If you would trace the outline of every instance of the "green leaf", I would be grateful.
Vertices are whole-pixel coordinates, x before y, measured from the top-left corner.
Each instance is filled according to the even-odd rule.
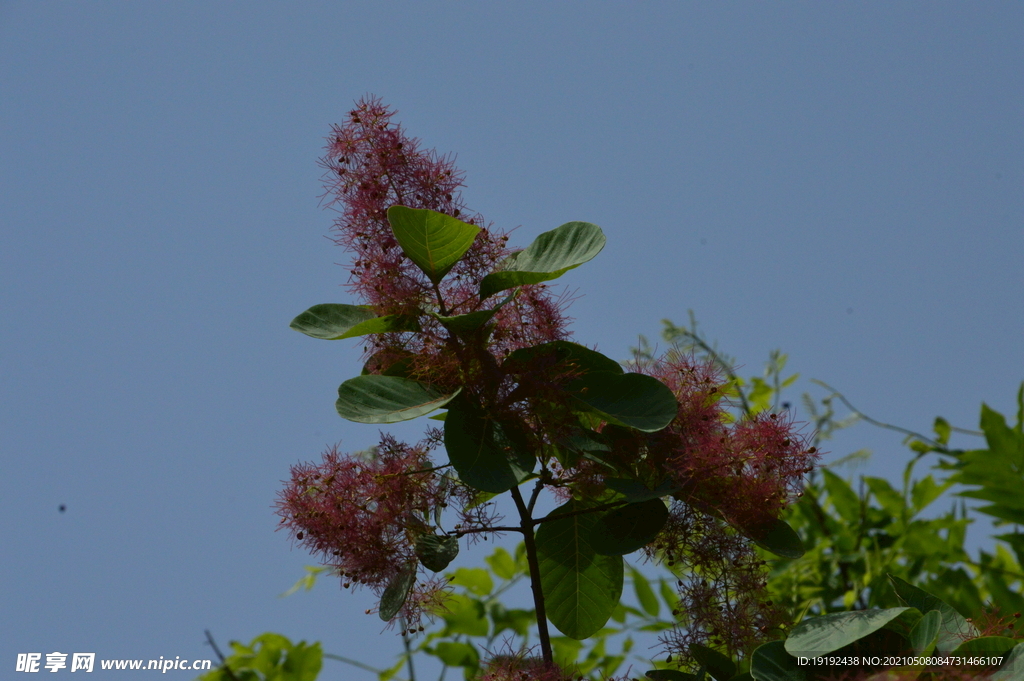
[[[609,619],[621,596],[623,583],[623,562],[620,556],[598,556],[588,542],[591,530],[596,521],[594,514],[582,513],[576,515],[543,522],[536,532],[536,542],[541,578],[542,592],[545,598],[548,619],[565,635],[578,640],[588,638],[601,629]],[[551,512],[550,516],[586,509],[577,501],[570,501]]]
[[[699,644],[691,644],[689,650],[690,654],[701,664],[716,681],[729,681],[736,673],[736,665],[732,660],[718,651]]]
[[[1006,533],[1008,534],[997,535],[993,538],[999,539],[1009,544],[1015,555],[1019,564],[1024,566],[1024,533]]]
[[[942,618],[942,622],[936,645],[937,652],[947,653],[953,650],[966,638],[972,638],[978,635],[977,629],[953,608],[935,596],[889,573],[888,577],[900,601],[923,612],[938,610]]]
[[[388,622],[398,614],[404,604],[409,593],[415,583],[416,571],[415,567],[410,567],[402,571],[389,582],[382,595],[379,608],[379,616],[383,621]]]
[[[1008,426],[1003,415],[993,410],[983,403],[980,424],[981,428],[985,434],[986,441],[990,450],[994,456],[1006,457],[1007,459],[1016,458],[1023,454],[1024,440],[1012,429]]]
[[[630,566],[630,571],[635,594],[639,603],[645,612],[651,617],[657,617],[660,610],[660,604],[650,585],[646,577],[636,569]]]
[[[488,636],[489,626],[484,605],[481,601],[462,594],[453,594],[444,601],[444,609],[442,616],[446,624],[443,636],[450,636],[454,634],[463,634],[471,636]]]
[[[809,618],[793,628],[785,643],[785,651],[795,657],[814,657],[827,655],[868,635],[885,627],[911,608],[899,607],[880,610],[871,610],[833,613]]]
[[[512,374],[535,373],[548,373],[557,366],[564,369],[582,373],[597,371],[609,371],[620,374],[624,371],[618,362],[596,351],[579,344],[568,341],[558,340],[515,350],[503,361],[503,369]]]
[[[464,483],[484,492],[499,493],[506,491],[519,483],[522,478],[534,468],[536,458],[520,445],[495,421],[486,417],[481,410],[464,399],[451,404],[444,422],[444,442],[450,461]]]
[[[929,475],[913,483],[911,494],[911,500],[915,514],[919,512],[928,506],[954,483],[947,480],[940,484],[936,484],[931,475]]]
[[[829,500],[845,522],[852,524],[860,524],[860,500],[847,482],[834,473],[827,469],[823,469],[825,487],[828,493]]]
[[[936,434],[938,442],[943,445],[947,445],[951,436],[952,429],[947,420],[941,417],[936,417],[934,422],[933,429]]]
[[[629,504],[611,510],[599,516],[593,526],[588,539],[591,547],[597,554],[608,556],[621,556],[637,550],[653,541],[661,530],[668,518],[668,510],[661,499],[652,499],[645,501]]]
[[[1000,668],[992,676],[988,677],[988,681],[1024,681],[1024,643],[1018,643],[1010,652]]]
[[[416,540],[415,551],[422,565],[433,572],[439,572],[445,569],[459,553],[459,545],[456,537],[434,535],[422,535]]]
[[[376,333],[419,331],[420,327],[416,318],[397,315],[389,315],[378,317],[369,306],[357,306],[341,304],[320,304],[312,307],[299,315],[291,323],[289,327],[314,338],[330,340],[338,340]]]
[[[787,558],[799,558],[804,555],[805,551],[802,541],[797,533],[783,519],[777,519],[770,524],[755,531],[751,531],[747,534],[758,546],[779,556]]]
[[[479,665],[479,655],[473,645],[462,642],[440,641],[434,649],[433,654],[437,657],[446,665],[454,667],[464,667],[475,670]]]
[[[443,394],[419,382],[395,376],[363,375],[345,381],[339,388],[339,396],[335,406],[342,417],[355,422],[376,424],[393,423],[413,419],[431,412],[445,405],[460,392],[461,388],[450,394]]]
[[[576,400],[587,409],[616,424],[633,428],[645,432],[655,432],[664,428],[677,416],[679,406],[672,391],[663,383],[652,377],[635,373],[616,374],[608,371],[596,371],[578,378],[570,384],[569,389]]]
[[[515,562],[507,550],[501,547],[497,547],[491,555],[485,557],[486,562],[494,574],[501,579],[508,581],[513,579],[517,573]]]
[[[755,650],[751,657],[750,675],[757,681],[802,681],[806,679],[805,668],[798,665],[798,660],[787,653],[784,641],[773,641],[762,645]]]
[[[607,487],[621,494],[630,502],[636,502],[662,498],[680,490],[670,478],[664,481],[653,490],[637,480],[622,478],[606,478],[604,481]]]
[[[482,568],[458,568],[455,572],[450,581],[452,585],[465,587],[470,592],[479,596],[489,596],[493,589],[493,581],[487,571]]]
[[[488,323],[500,309],[516,297],[514,292],[492,308],[454,316],[443,316],[435,314],[432,315],[448,329],[458,334],[468,334],[478,330]]]
[[[644,673],[646,677],[655,681],[695,681],[699,678],[696,675],[675,670],[651,670]]]
[[[533,284],[557,278],[566,272],[594,258],[604,247],[606,240],[600,228],[590,223],[582,222],[569,222],[555,229],[541,234],[526,250],[513,254],[501,264],[499,271],[489,274],[482,280],[480,296],[482,300],[500,291],[518,286]]]
[[[659,579],[659,592],[662,598],[665,602],[669,611],[674,610],[677,606],[679,601],[679,597],[677,593],[665,579]]]
[[[890,483],[886,479],[875,477],[865,476],[863,480],[874,494],[882,508],[895,519],[900,519],[906,507],[905,501],[903,495],[893,489]]]
[[[910,643],[916,655],[921,656],[927,656],[931,654],[937,641],[942,619],[941,614],[938,610],[933,610],[926,613],[912,629],[909,638]]]
[[[964,641],[951,652],[952,655],[975,656],[1005,656],[1018,644],[1015,639],[1003,636],[984,636]]]
[[[393,232],[404,253],[423,271],[434,284],[438,283],[461,258],[471,246],[480,229],[476,227],[439,212],[423,209],[416,209],[396,205],[388,208],[387,215]]]

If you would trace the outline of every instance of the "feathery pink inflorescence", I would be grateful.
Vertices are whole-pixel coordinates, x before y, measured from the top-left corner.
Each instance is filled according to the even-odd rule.
[[[345,587],[364,584],[379,596],[390,581],[405,570],[416,567],[415,539],[428,531],[429,512],[450,498],[432,471],[426,470],[432,466],[424,447],[409,447],[384,434],[372,456],[362,457],[340,453],[335,446],[327,450],[320,465],[300,464],[293,467],[290,483],[280,492],[277,507],[283,524],[301,544],[339,572]],[[418,585],[410,595],[404,615],[407,622],[418,621],[418,612],[435,603],[442,582],[428,580]]]
[[[400,125],[390,122],[395,112],[376,98],[363,98],[342,126],[334,126],[322,165],[326,168],[325,183],[330,205],[339,204],[341,216],[335,223],[336,242],[354,254],[348,287],[379,314],[416,314],[437,304],[430,281],[403,253],[391,230],[386,213],[389,206],[398,205],[441,212],[481,228],[471,248],[439,285],[449,315],[463,314],[495,306],[497,299],[479,300],[479,282],[513,251],[507,248],[508,236],[468,209],[462,199],[463,176],[451,157],[420,149],[419,140],[407,136]],[[566,296],[553,296],[546,285],[523,286],[519,296],[497,313],[489,350],[499,359],[516,349],[567,337]],[[454,359],[444,349],[445,331],[430,317],[421,317],[424,334],[386,334],[368,338],[367,355],[382,357],[385,364],[399,354],[414,353],[413,377],[433,382],[458,384]]]

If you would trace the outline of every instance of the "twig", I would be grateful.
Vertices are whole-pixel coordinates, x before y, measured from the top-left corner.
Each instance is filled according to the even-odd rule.
[[[224,656],[214,640],[210,631],[207,628],[204,632],[207,638],[207,642],[212,648],[220,661],[220,665],[232,681],[238,681],[237,677],[233,673],[233,672],[227,664]]]
[[[941,451],[948,451],[948,448],[937,441],[920,433],[891,424],[885,423],[872,418],[859,410],[854,406],[850,402],[842,393],[822,381],[815,379],[810,379],[815,383],[831,391],[848,408],[866,422],[881,428],[892,430],[903,433],[909,436],[917,438],[930,444]],[[951,426],[951,430],[964,434],[976,436],[984,436],[983,432],[960,428]]]

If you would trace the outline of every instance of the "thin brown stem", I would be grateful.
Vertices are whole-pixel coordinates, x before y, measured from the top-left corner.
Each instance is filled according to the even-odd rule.
[[[224,656],[214,640],[210,631],[208,630],[204,630],[208,643],[212,648],[220,661],[220,665],[227,675],[232,681],[239,681],[231,669],[227,664]]]
[[[510,489],[521,519],[521,529],[523,533],[527,559],[531,578],[531,585],[535,606],[538,627],[538,631],[544,663],[549,666],[554,664],[549,629],[548,631],[545,603],[541,582],[537,549],[533,531],[534,521],[526,504],[517,486]]]

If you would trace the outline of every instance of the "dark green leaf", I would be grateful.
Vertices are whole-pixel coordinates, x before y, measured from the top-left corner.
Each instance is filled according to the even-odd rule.
[[[802,622],[792,629],[785,643],[785,651],[795,657],[814,657],[827,655],[868,635],[883,628],[910,608],[904,607],[879,610],[872,610],[835,613],[812,617]]]
[[[1024,533],[1006,533],[1008,534],[997,535],[994,537],[1009,544],[1015,555],[1019,564],[1024,566]]]
[[[592,529],[589,538],[590,545],[597,554],[608,556],[617,556],[631,553],[650,543],[658,535],[668,518],[668,510],[660,498],[625,505],[611,510],[599,516]]]
[[[978,635],[977,629],[953,608],[935,596],[889,573],[889,579],[900,601],[923,612],[938,610],[942,618],[942,623],[936,643],[936,649],[942,653],[947,653],[953,650],[966,638],[972,638]]]
[[[767,526],[749,532],[748,536],[759,546],[772,553],[787,558],[800,558],[805,552],[802,541],[797,533],[783,519],[777,519]]]
[[[736,673],[736,665],[732,660],[718,651],[699,644],[691,644],[689,650],[690,654],[701,664],[716,681],[729,681]]]
[[[497,292],[518,286],[538,283],[557,278],[565,272],[591,260],[603,249],[606,240],[600,228],[590,223],[582,222],[569,222],[553,230],[543,233],[525,250],[514,254],[501,264],[499,271],[487,275],[481,283],[481,299],[485,299]]]
[[[291,323],[289,327],[317,339],[338,340],[375,333],[382,333],[421,330],[416,318],[393,315],[377,317],[370,307],[339,304],[319,304],[298,315]]]
[[[664,428],[675,418],[678,412],[678,404],[672,391],[664,384],[652,377],[635,373],[617,374],[605,371],[596,371],[578,378],[570,384],[569,389],[578,402],[586,409],[595,413],[613,423],[646,432],[655,432]]]
[[[435,284],[439,282],[471,246],[480,229],[476,227],[439,212],[396,205],[389,208],[387,214],[393,232],[403,251],[428,277]]]
[[[450,405],[444,425],[444,442],[450,461],[458,473],[461,480],[472,487],[485,492],[501,493],[518,484],[524,473],[531,471],[536,461],[534,456],[515,441],[514,437],[493,420],[487,418],[480,410],[464,399]]]
[[[933,610],[926,613],[918,622],[911,631],[909,638],[910,643],[914,650],[916,655],[929,656],[936,643],[941,626],[941,613],[937,610]]]
[[[596,520],[593,513],[582,513],[542,523],[535,534],[543,593],[545,597],[548,619],[565,635],[578,640],[590,637],[605,625],[619,601],[623,584],[623,562],[620,556],[598,556],[589,543],[590,532]],[[579,502],[570,501],[551,512],[550,516],[586,509]]]
[[[652,490],[639,481],[623,478],[606,478],[604,482],[607,487],[621,494],[630,502],[636,502],[659,498],[673,494],[679,490],[672,480],[668,479],[664,481]]]
[[[379,617],[386,622],[391,620],[398,614],[405,602],[407,597],[415,582],[416,572],[415,566],[402,571],[389,582],[382,595],[379,608]]]
[[[443,394],[419,382],[396,376],[362,375],[344,382],[339,388],[339,397],[336,403],[337,411],[342,417],[355,422],[376,424],[393,423],[417,418],[445,405],[459,393],[461,389],[449,394]]]
[[[448,329],[458,334],[468,334],[478,330],[488,323],[501,308],[515,298],[516,294],[514,292],[492,308],[454,316],[432,315]]]
[[[1003,636],[982,636],[964,641],[951,652],[952,655],[973,656],[1005,656],[1018,644],[1015,639]]]
[[[644,673],[646,677],[655,681],[696,681],[697,676],[690,673],[673,670],[651,670]]]
[[[799,666],[796,658],[788,654],[783,641],[772,641],[757,648],[751,656],[751,663],[750,674],[757,681],[804,681],[806,677],[804,667]]]
[[[504,360],[503,367],[507,372],[516,374],[533,373],[550,373],[554,368],[581,373],[587,373],[595,371],[610,371],[614,373],[623,373],[621,364],[597,351],[569,341],[559,340],[515,350]]]
[[[445,569],[459,553],[458,539],[454,537],[433,535],[421,535],[416,542],[415,551],[422,565],[433,572],[439,572]]]

